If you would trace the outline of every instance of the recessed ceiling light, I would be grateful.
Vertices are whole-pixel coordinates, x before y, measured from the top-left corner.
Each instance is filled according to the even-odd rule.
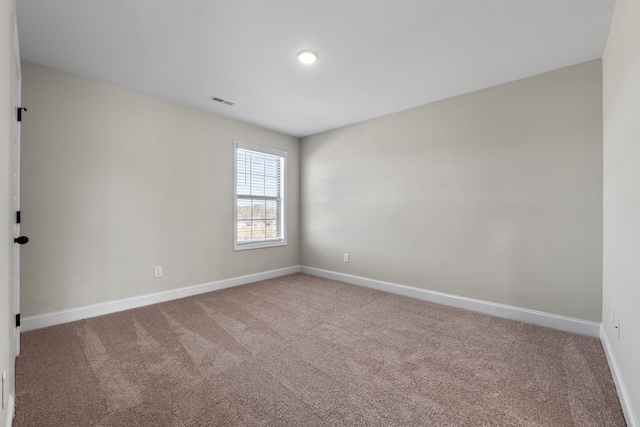
[[[299,61],[305,64],[310,64],[315,63],[318,57],[317,53],[314,52],[310,50],[303,50],[299,52],[298,51],[297,57]]]

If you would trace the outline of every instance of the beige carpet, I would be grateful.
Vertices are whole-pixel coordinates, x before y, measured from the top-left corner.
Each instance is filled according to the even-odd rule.
[[[17,401],[15,426],[577,426],[625,426],[624,420],[601,344],[597,339],[496,318],[302,274],[297,274],[124,312],[29,332],[22,335],[22,353],[17,362]]]

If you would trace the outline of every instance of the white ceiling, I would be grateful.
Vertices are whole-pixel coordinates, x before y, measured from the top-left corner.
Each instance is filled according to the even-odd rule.
[[[17,0],[21,59],[158,97],[295,136],[304,136],[601,57],[604,49],[615,0]],[[319,52],[319,60],[310,67],[296,61],[296,53],[304,48]],[[208,100],[212,95],[235,102],[233,107]]]

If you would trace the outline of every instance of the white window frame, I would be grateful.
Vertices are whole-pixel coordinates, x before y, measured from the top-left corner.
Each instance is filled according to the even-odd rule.
[[[234,220],[233,224],[234,246],[234,251],[283,246],[287,245],[287,217],[286,213],[287,207],[286,193],[287,173],[287,152],[263,146],[245,143],[240,141],[235,141],[234,152],[234,174],[233,178],[234,184]],[[275,239],[271,239],[239,243],[237,230],[238,224],[238,187],[237,183],[238,171],[238,150],[252,151],[261,154],[282,157],[282,161],[280,183],[280,201],[281,205],[280,220],[280,224],[281,236]]]

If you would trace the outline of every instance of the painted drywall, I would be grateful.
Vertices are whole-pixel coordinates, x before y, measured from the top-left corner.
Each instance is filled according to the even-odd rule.
[[[7,384],[5,384],[5,394],[8,394],[14,377],[14,362],[12,358],[10,346],[11,329],[14,325],[11,301],[10,282],[10,246],[12,242],[12,224],[10,212],[10,189],[11,125],[13,118],[12,110],[11,79],[12,64],[11,60],[12,50],[11,22],[12,18],[11,14],[15,12],[15,0],[0,0],[0,101],[0,155],[0,202],[2,206],[0,210],[0,241],[4,242],[0,247],[0,320],[0,374],[7,372]],[[0,403],[0,426],[4,427],[6,423],[8,402],[8,396],[4,396],[4,401]]]
[[[640,257],[640,31],[640,2],[633,0],[617,0],[607,45],[603,58],[603,129],[604,175],[603,278],[603,325],[628,392],[636,417],[640,414]],[[620,320],[620,340],[613,326],[613,315],[611,310],[615,310],[615,317]]]
[[[301,139],[301,261],[303,265],[593,321],[601,321],[602,265],[602,137],[601,62],[596,60]],[[342,262],[344,253],[350,254],[349,263]]]
[[[91,80],[23,62],[23,100],[28,109],[22,128],[22,228],[31,240],[22,253],[22,313],[25,317],[205,283],[299,264],[298,225],[299,199],[299,139]],[[233,252],[233,180],[234,140],[271,147],[288,152],[288,246]],[[164,277],[154,278],[155,265],[163,265]]]

